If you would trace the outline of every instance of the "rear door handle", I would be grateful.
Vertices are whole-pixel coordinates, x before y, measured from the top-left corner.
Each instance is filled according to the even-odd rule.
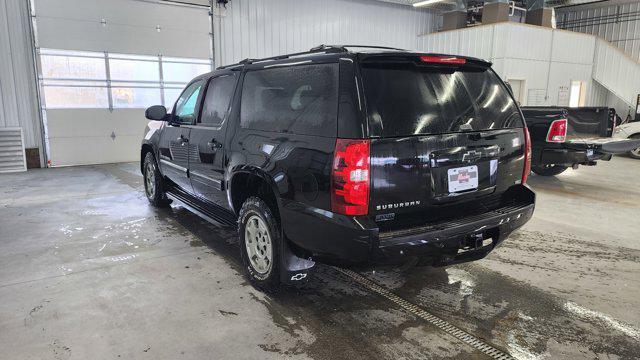
[[[214,139],[213,139],[207,143],[207,144],[211,150],[215,151],[222,148],[222,144],[218,142]]]

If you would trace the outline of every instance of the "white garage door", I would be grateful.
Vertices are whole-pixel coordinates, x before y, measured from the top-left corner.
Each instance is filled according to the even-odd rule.
[[[107,163],[138,160],[140,142],[145,125],[144,109],[150,105],[161,104],[170,107],[184,85],[194,76],[211,70],[210,22],[208,8],[203,6],[189,6],[139,0],[35,0],[36,32],[39,54],[39,66],[49,157],[52,166]]]

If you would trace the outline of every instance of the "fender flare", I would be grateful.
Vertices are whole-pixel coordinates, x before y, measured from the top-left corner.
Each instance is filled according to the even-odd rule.
[[[142,156],[142,149],[146,146],[147,146],[151,147],[151,151],[156,159],[156,161],[159,161],[158,153],[158,149],[156,145],[151,141],[147,139],[143,139],[140,146],[140,156],[141,154],[140,163],[140,169],[142,173],[144,172],[143,167],[144,162],[144,158]]]
[[[226,191],[229,204],[234,212],[238,213],[240,209],[236,209],[233,207],[232,188],[233,181],[236,176],[244,174],[255,176],[259,178],[265,182],[269,187],[274,195],[276,202],[278,212],[281,213],[282,206],[282,202],[278,188],[272,176],[263,170],[257,167],[248,165],[244,165],[236,168],[229,172],[226,183],[228,184]]]

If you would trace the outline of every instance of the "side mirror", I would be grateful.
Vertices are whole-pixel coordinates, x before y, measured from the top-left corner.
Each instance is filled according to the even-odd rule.
[[[150,107],[145,110],[145,117],[150,120],[163,121],[167,120],[166,119],[167,114],[167,110],[164,106],[160,105],[155,105]]]

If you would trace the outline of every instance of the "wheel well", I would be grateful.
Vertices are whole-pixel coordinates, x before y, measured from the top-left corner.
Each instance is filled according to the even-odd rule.
[[[245,200],[252,196],[257,196],[267,203],[275,217],[280,221],[280,218],[276,196],[274,192],[267,182],[262,178],[256,175],[247,173],[242,173],[235,175],[232,179],[230,188],[231,190],[231,199],[234,211],[238,214]]]
[[[153,152],[153,150],[152,146],[147,144],[143,144],[141,148],[140,159],[140,169],[143,174],[144,172],[144,160],[148,152]]]

